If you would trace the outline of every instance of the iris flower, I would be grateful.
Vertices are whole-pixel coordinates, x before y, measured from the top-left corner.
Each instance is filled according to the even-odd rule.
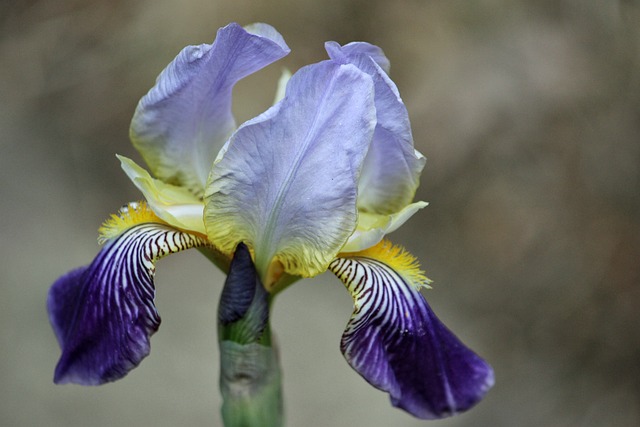
[[[126,157],[119,156],[123,169],[146,200],[127,204],[102,225],[99,239],[104,245],[92,263],[60,277],[51,288],[48,300],[50,319],[62,351],[54,376],[55,383],[101,384],[122,378],[150,353],[149,337],[158,330],[160,319],[153,302],[155,293],[153,278],[157,259],[188,248],[199,248],[228,274],[228,283],[253,271],[264,298],[271,298],[298,279],[331,271],[342,281],[354,300],[354,310],[339,345],[348,363],[373,386],[390,394],[392,404],[420,418],[439,418],[463,411],[476,404],[493,384],[492,367],[464,345],[438,320],[419,290],[429,285],[414,256],[384,238],[427,204],[413,201],[425,159],[414,147],[407,110],[389,74],[389,62],[380,48],[365,42],[325,44],[329,59],[301,68],[295,75],[282,77],[274,106],[237,128],[231,109],[233,84],[288,54],[290,50],[277,30],[263,23],[244,27],[232,24],[220,29],[213,44],[185,47],[159,76],[154,87],[139,101],[130,129],[131,140],[147,164],[149,172]],[[221,321],[242,317],[253,294],[238,307],[223,307],[223,302],[239,302],[224,289],[220,310]]]

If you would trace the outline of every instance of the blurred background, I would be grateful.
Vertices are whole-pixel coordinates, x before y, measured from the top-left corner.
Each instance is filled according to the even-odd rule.
[[[365,40],[380,45],[392,62],[392,74],[411,115],[416,146],[429,158],[416,199],[431,203],[391,238],[417,255],[435,284],[425,295],[442,320],[496,369],[496,386],[471,412],[444,421],[422,422],[390,406],[386,395],[371,388],[344,361],[337,347],[353,303],[338,280],[328,274],[297,284],[279,297],[272,320],[281,348],[288,426],[639,426],[640,418],[640,7],[636,1],[595,0],[479,1],[282,0],[278,1],[150,0],[27,0],[0,2],[0,233],[0,426],[219,425],[218,358],[215,325],[217,303],[223,276],[196,251],[177,254],[160,262],[156,278],[158,307],[164,322],[152,341],[152,354],[124,380],[103,387],[53,386],[51,377],[60,352],[44,310],[49,284],[68,270],[89,263],[98,250],[95,233],[99,224],[125,202],[141,198],[119,167],[115,152],[141,160],[128,141],[128,125],[138,100],[153,84],[156,76],[186,44],[211,43],[218,28],[230,22],[268,22],[280,31],[292,49],[290,56],[241,83],[235,91],[235,109],[239,123],[264,110],[272,101],[279,72],[324,59],[323,41]]]

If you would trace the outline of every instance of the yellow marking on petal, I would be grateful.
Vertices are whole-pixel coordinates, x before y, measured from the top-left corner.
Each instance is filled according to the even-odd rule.
[[[376,260],[388,266],[401,276],[416,289],[423,287],[427,288],[431,288],[429,285],[432,281],[426,277],[425,272],[421,269],[418,261],[415,256],[399,245],[395,245],[385,238],[376,245],[362,251],[356,252],[340,253],[337,257],[346,258],[368,258]]]
[[[123,156],[115,155],[120,161],[123,170],[144,196],[149,207],[166,223],[178,229],[201,234],[205,234],[205,227],[203,219],[204,204],[199,198],[184,187],[175,186],[154,178],[143,168],[138,165],[132,160]]]
[[[376,244],[381,241],[384,236],[396,230],[408,220],[419,210],[427,206],[427,202],[413,202],[406,206],[400,211],[390,215],[379,214],[359,211],[356,229],[342,248],[340,252],[358,252]]]
[[[115,214],[111,214],[110,218],[105,221],[99,229],[99,235],[98,240],[101,245],[108,240],[117,237],[125,231],[134,226],[143,223],[155,222],[156,223],[165,223],[165,221],[161,220],[149,207],[144,200],[139,202],[131,202],[124,206]]]
[[[279,261],[275,259],[270,265],[268,269],[266,277],[264,280],[263,285],[268,292],[272,292],[275,287],[275,285],[285,273],[285,269],[283,264]]]

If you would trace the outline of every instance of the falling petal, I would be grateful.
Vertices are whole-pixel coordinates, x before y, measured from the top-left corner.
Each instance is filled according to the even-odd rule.
[[[202,238],[175,230],[163,224],[155,223],[144,223],[133,226],[119,236],[108,241],[90,265],[70,272],[56,281],[50,290],[47,304],[51,323],[62,350],[62,354],[55,371],[54,382],[59,383],[76,383],[86,385],[96,385],[122,378],[150,353],[149,338],[158,329],[160,319],[153,301],[155,294],[153,279],[156,261],[167,254],[206,244]]]
[[[354,299],[355,310],[342,337],[341,349],[349,364],[373,386],[389,393],[393,405],[423,419],[436,419],[462,412],[476,404],[493,385],[493,371],[487,363],[468,348],[440,322],[418,290],[425,282],[412,257],[405,252],[389,249],[384,242],[376,248],[348,257],[335,259],[328,268],[343,281]]]

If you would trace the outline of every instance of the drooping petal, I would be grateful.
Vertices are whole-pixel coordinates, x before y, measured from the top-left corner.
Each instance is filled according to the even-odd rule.
[[[493,384],[493,371],[487,363],[468,348],[439,321],[415,285],[424,284],[413,257],[384,243],[352,257],[337,258],[328,267],[343,281],[354,299],[355,308],[341,341],[341,350],[352,367],[374,386],[389,393],[393,405],[403,409],[417,417],[427,419],[441,418],[467,410],[478,402]]]
[[[166,255],[206,243],[202,238],[178,231],[160,223],[143,223],[132,227],[116,238],[109,240],[89,266],[77,269],[58,279],[50,289],[47,304],[51,323],[62,350],[61,356],[55,371],[54,382],[59,383],[76,383],[86,385],[96,385],[122,378],[150,352],[149,338],[158,329],[160,319],[153,302],[155,294],[153,279],[156,261]]]
[[[415,214],[419,210],[427,206],[427,202],[414,202],[398,212],[390,215],[360,212],[356,229],[340,252],[356,252],[364,250],[377,244],[388,234],[396,230]]]
[[[165,183],[157,179],[152,178],[148,172],[127,157],[117,155],[122,168],[137,188],[142,192],[150,207],[158,217],[173,226],[184,230],[193,231],[201,234],[205,234],[204,220],[203,216],[204,206],[203,201],[185,188]]]
[[[213,168],[205,196],[205,220],[208,236],[223,252],[231,253],[242,240],[255,251],[257,269],[266,287],[270,285],[264,278],[274,258],[283,264],[286,273],[302,276],[311,276],[322,273],[355,228],[356,216],[357,178],[370,141],[375,123],[372,80],[352,65],[339,65],[329,60],[302,69],[291,78],[284,99],[261,116],[243,125],[231,138],[223,155]]]
[[[212,164],[219,150],[236,127],[231,108],[232,89],[236,82],[288,54],[289,48],[276,30],[265,24],[255,24],[244,29],[235,23],[220,29],[212,45],[189,46],[183,49],[159,76],[155,86],[140,101],[131,124],[130,135],[133,143],[140,152],[155,176],[168,183],[187,187],[197,195],[201,196]]]
[[[341,63],[352,63],[372,77],[375,85],[375,103],[377,115],[377,124],[372,143],[364,163],[359,183],[358,206],[361,211],[373,213],[390,214],[399,211],[412,201],[419,183],[419,178],[425,163],[425,158],[414,147],[408,113],[395,85],[380,64],[384,65],[386,58],[380,49],[367,43],[353,43],[342,47],[334,42],[326,42],[325,48],[332,59]]]

